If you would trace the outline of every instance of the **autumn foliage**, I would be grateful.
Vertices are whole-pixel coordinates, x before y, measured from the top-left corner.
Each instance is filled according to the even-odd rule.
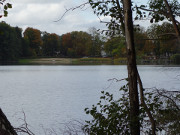
[[[100,34],[95,28],[91,28],[91,32],[76,31],[70,32],[62,35],[58,35],[54,33],[43,32],[37,29],[28,27],[22,34],[22,29],[17,27],[12,27],[4,22],[0,23],[1,34],[0,32],[1,43],[1,50],[6,50],[1,53],[1,61],[11,61],[16,60],[20,58],[53,57],[68,57],[72,58],[87,57],[101,57],[107,56],[105,57],[121,58],[125,58],[126,56],[125,38],[121,35],[111,36],[105,36]],[[169,58],[174,58],[173,56],[180,53],[180,47],[176,39],[171,35],[162,35],[165,33],[172,33],[174,32],[172,24],[166,22],[161,25],[154,24],[149,27],[145,30],[144,28],[140,27],[135,28],[134,32],[135,38],[134,38],[137,55],[137,59],[146,59]],[[103,51],[104,56],[102,54]]]

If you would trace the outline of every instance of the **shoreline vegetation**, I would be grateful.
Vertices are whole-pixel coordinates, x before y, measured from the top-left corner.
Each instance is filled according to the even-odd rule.
[[[11,65],[126,65],[127,61],[126,58],[36,58],[32,59],[21,59],[16,62],[11,63]],[[137,61],[138,65],[178,65],[173,61],[169,59],[151,59],[147,60],[143,59],[138,59]],[[7,63],[8,64],[11,62]]]

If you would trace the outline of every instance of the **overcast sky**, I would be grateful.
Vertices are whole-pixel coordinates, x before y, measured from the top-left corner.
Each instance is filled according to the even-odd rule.
[[[85,10],[81,10],[79,9],[72,12],[68,12],[63,18],[62,20],[58,22],[53,22],[60,18],[66,10],[67,9],[80,4],[87,2],[87,0],[10,0],[10,3],[12,3],[13,8],[8,10],[9,14],[8,13],[8,17],[0,19],[5,21],[12,26],[17,26],[24,29],[28,27],[31,27],[36,28],[42,31],[45,31],[51,33],[56,33],[60,35],[68,32],[75,31],[87,31],[91,27],[96,27],[97,29],[101,29],[105,28],[104,24],[99,23],[99,20],[90,7],[91,6],[87,6]],[[141,22],[144,26],[148,25],[147,22]]]

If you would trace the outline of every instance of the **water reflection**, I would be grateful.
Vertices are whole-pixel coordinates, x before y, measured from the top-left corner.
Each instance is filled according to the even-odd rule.
[[[84,108],[89,107],[93,104],[97,103],[99,99],[100,95],[100,91],[107,90],[113,93],[117,96],[121,95],[118,91],[123,82],[115,83],[107,80],[114,78],[121,79],[127,77],[127,70],[126,66],[112,66],[110,65],[104,66],[99,66],[0,66],[0,87],[1,107],[7,115],[11,122],[15,125],[19,125],[19,122],[17,120],[19,116],[14,117],[15,114],[20,114],[22,108],[26,113],[27,121],[33,126],[34,130],[38,132],[39,135],[39,125],[42,124],[46,127],[50,127],[56,122],[62,122],[67,121],[71,119],[88,119],[84,112]],[[138,68],[144,84],[144,87],[149,88],[153,87],[171,89],[180,89],[179,77],[180,73],[180,67],[147,66],[138,66]]]

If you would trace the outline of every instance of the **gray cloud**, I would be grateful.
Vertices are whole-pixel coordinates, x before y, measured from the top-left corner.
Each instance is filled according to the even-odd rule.
[[[23,4],[21,3],[26,4],[34,3],[38,4],[38,3],[42,4],[55,3],[64,2],[64,0],[14,0],[14,2],[12,1],[14,3],[19,3]],[[72,0],[65,0],[69,2]]]
[[[68,12],[63,18],[62,20],[58,22],[54,22],[54,21],[59,19],[67,9],[73,6],[78,5],[85,2],[85,0],[78,0],[74,1],[70,0],[13,0],[12,2],[13,8],[9,9],[9,13],[8,17],[2,19],[11,25],[20,27],[24,29],[28,27],[31,27],[36,28],[42,31],[46,31],[52,33],[56,33],[60,35],[67,32],[76,31],[80,30],[85,31],[90,27],[94,25],[100,25],[98,20],[96,16],[95,16],[90,8],[84,11],[78,9],[72,12],[72,11]]]
[[[98,29],[106,29],[106,27],[104,24],[100,24],[99,20],[93,12],[91,8],[88,5],[86,10],[82,10],[78,9],[73,11],[68,12],[63,18],[62,20],[58,22],[54,22],[54,21],[59,19],[67,9],[77,5],[79,5],[85,2],[87,2],[87,0],[13,0],[12,2],[13,8],[9,9],[9,13],[8,17],[1,19],[13,26],[17,26],[26,29],[27,27],[31,27],[36,28],[42,31],[46,31],[50,33],[56,33],[60,35],[68,32],[75,31],[86,31],[91,27],[95,27]],[[144,22],[138,21],[137,23],[143,24],[143,26],[145,26],[150,25],[146,22]],[[107,18],[101,17],[106,20]]]

